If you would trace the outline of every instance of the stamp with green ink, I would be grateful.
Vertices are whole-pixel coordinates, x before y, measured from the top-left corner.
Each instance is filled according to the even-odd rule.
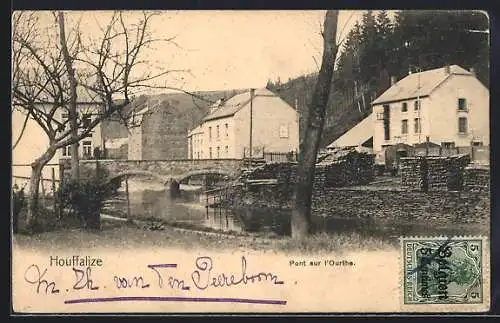
[[[442,237],[434,238],[402,238],[402,248],[404,268],[404,291],[404,304],[475,304],[483,302],[483,272],[482,262],[483,242],[481,238]]]

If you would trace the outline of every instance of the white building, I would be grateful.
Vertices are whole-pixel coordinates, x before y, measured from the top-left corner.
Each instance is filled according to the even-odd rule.
[[[412,145],[425,142],[427,137],[432,142],[447,148],[457,147],[489,145],[489,91],[476,77],[474,73],[466,70],[456,65],[410,74],[393,85],[372,103],[373,111],[372,115],[373,127],[373,147],[375,152],[381,151],[383,147],[400,143]]]
[[[79,148],[78,146],[79,156],[83,159],[90,159],[94,157],[94,149],[98,148],[102,149],[104,145],[101,133],[101,124],[98,124],[88,135],[79,142]],[[81,125],[79,132],[80,133],[96,118],[100,110],[98,104],[89,102],[78,102],[77,108],[78,112],[78,118]],[[66,128],[71,127],[68,121],[68,111],[61,110],[56,113],[58,120],[63,123],[66,122]],[[58,153],[58,159],[71,158],[71,145],[60,149]]]
[[[248,157],[250,152],[250,123],[252,123],[252,156],[262,156],[262,151],[285,153],[298,150],[299,144],[299,116],[296,110],[272,92],[266,89],[256,89],[252,100],[250,91],[236,95],[226,101],[221,101],[211,107],[210,113],[204,117],[201,124],[188,133],[188,158],[195,159],[216,159]],[[250,114],[251,107],[253,112],[251,119]]]

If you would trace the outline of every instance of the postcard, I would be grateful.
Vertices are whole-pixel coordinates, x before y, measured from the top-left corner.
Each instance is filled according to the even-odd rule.
[[[12,15],[12,211],[11,286],[12,314],[161,313],[481,313],[490,310],[490,235],[489,20],[487,12],[472,10],[338,10],[270,11],[218,10],[110,11],[15,11]]]

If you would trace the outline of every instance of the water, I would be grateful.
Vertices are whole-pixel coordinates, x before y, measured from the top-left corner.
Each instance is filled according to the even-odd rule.
[[[172,197],[169,190],[165,190],[164,186],[147,183],[129,181],[130,213],[132,218],[147,220],[160,220],[189,227],[208,228],[225,231],[263,233],[272,233],[278,235],[291,235],[291,212],[288,210],[244,208],[237,209],[215,208],[205,208],[205,198],[201,186],[181,185],[181,197]],[[316,232],[330,232],[361,235],[364,239],[368,237],[386,240],[394,241],[401,236],[424,235],[450,235],[477,234],[480,229],[469,226],[452,225],[439,227],[434,225],[423,223],[408,223],[393,221],[383,221],[379,219],[349,219],[332,216],[330,217],[313,217],[313,226]],[[112,210],[125,217],[127,213],[126,195],[121,188],[117,196],[108,202],[104,214],[108,210]]]

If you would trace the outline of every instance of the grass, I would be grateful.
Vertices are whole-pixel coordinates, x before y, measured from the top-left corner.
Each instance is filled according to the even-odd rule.
[[[210,230],[200,231],[194,231],[190,229],[165,225],[163,230],[148,230],[141,227],[142,221],[123,222],[103,220],[101,231],[89,232],[82,229],[64,229],[30,235],[20,234],[15,234],[13,245],[24,249],[43,250],[62,250],[66,249],[79,250],[102,248],[107,249],[133,249],[178,248],[197,251],[201,249],[217,251],[255,251],[283,253],[318,254],[328,252],[341,252],[359,250],[382,250],[395,247],[385,242],[366,238],[356,235],[334,234],[323,233],[311,236],[301,241],[296,241],[289,237],[276,237],[270,238],[262,235],[244,234],[229,234]]]

